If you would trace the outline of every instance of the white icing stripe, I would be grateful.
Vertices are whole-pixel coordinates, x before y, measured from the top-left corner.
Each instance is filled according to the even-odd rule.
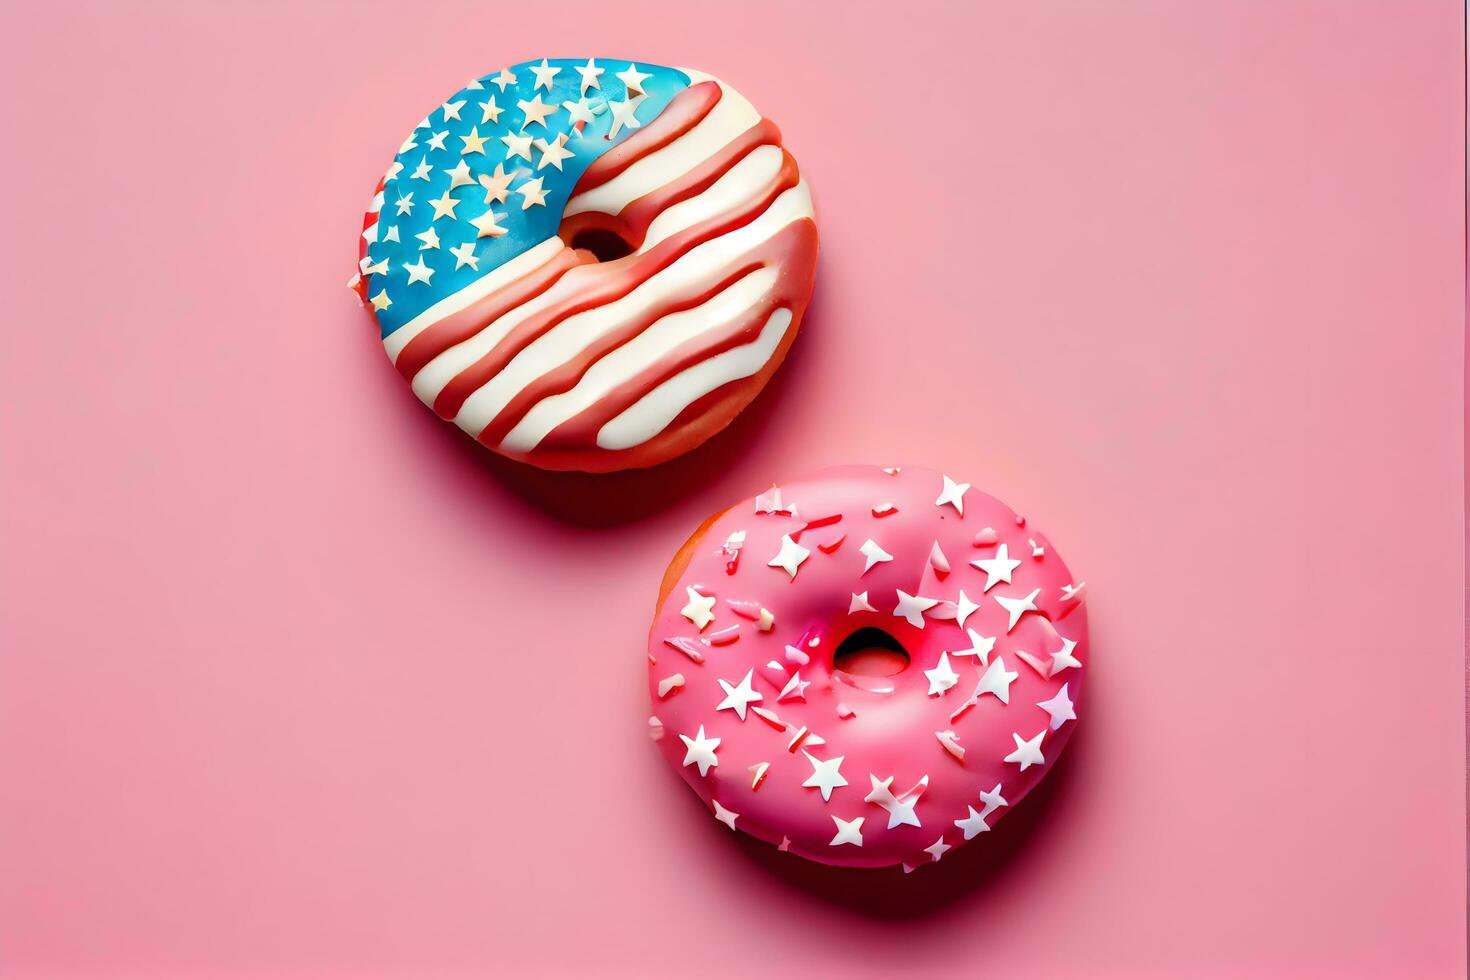
[[[727,212],[749,200],[751,189],[767,186],[777,177],[783,160],[783,151],[779,146],[765,145],[756,148],[745,155],[704,192],[670,207],[661,213],[650,223],[645,240],[638,251],[645,252],[664,240],[701,222]]]
[[[442,299],[384,338],[383,343],[390,359],[395,362],[406,345],[427,327],[459,311],[494,291],[534,270],[562,249],[564,243],[558,238],[552,237],[501,265],[463,289]]]
[[[602,336],[686,296],[730,260],[768,240],[793,221],[812,215],[810,197],[804,181],[779,195],[756,219],[726,234],[698,245],[616,301],[566,318],[518,352],[502,371],[466,399],[454,421],[465,431],[477,435],[517,394],[549,371],[570,360]]]
[[[603,427],[597,436],[597,446],[607,450],[629,449],[641,445],[660,433],[690,404],[723,385],[755,374],[770,360],[792,320],[791,310],[783,308],[774,311],[755,342],[722,353],[688,368],[658,386]]]
[[[686,70],[693,84],[707,80],[721,84],[722,96],[706,116],[689,131],[658,150],[637,161],[608,182],[571,198],[564,212],[564,217],[591,211],[616,215],[632,201],[681,177],[710,158],[743,133],[760,122],[761,116],[747,100],[736,91],[708,75]]]
[[[744,316],[765,297],[778,278],[778,269],[766,267],[753,271],[700,306],[664,316],[638,335],[595,362],[572,390],[543,399],[528,412],[502,442],[502,449],[514,452],[530,452],[554,429],[586,410],[641,373],[654,367],[678,347],[701,337],[719,335]]]

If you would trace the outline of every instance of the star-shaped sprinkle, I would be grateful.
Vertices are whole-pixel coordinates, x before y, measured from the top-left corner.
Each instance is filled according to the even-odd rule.
[[[614,73],[616,77],[624,83],[629,94],[644,95],[642,83],[652,76],[648,73],[643,73],[638,71],[635,64],[630,63],[629,68],[622,72]]]
[[[452,178],[448,190],[452,191],[462,186],[466,186],[474,183],[471,173],[471,169],[463,158],[457,160],[455,166],[451,168],[446,168],[442,171]]]
[[[457,120],[460,118],[459,113],[466,103],[465,99],[460,101],[446,102],[442,105],[444,121]]]
[[[765,780],[770,763],[763,761],[748,767],[748,771],[752,774],[751,790],[758,790]]]
[[[1003,582],[1009,584],[1015,568],[1021,564],[1020,560],[1009,559],[1007,545],[1001,542],[994,557],[987,559],[974,559],[969,563],[976,568],[987,573],[987,581],[983,591],[988,592],[995,584]]]
[[[531,153],[533,138],[523,134],[507,133],[500,138],[507,148],[506,153],[506,160],[518,157],[524,158],[529,163],[533,159]]]
[[[387,309],[392,304],[386,290],[380,290],[380,292],[372,297],[370,301],[374,309],[379,311]]]
[[[859,549],[866,559],[865,566],[861,574],[865,574],[875,565],[882,562],[888,562],[893,560],[893,556],[889,554],[870,538]]]
[[[535,146],[542,154],[537,166],[538,170],[543,169],[549,164],[555,167],[559,171],[563,169],[561,162],[574,156],[573,152],[566,149],[567,137],[566,133],[560,133],[551,143],[539,138],[534,141]]]
[[[427,181],[431,180],[432,169],[429,164],[426,155],[416,167],[411,175],[411,179],[417,179]]]
[[[581,77],[580,94],[584,96],[589,89],[600,89],[599,78],[606,70],[595,65],[595,60],[590,58],[585,66],[579,66],[575,68]]]
[[[1039,595],[1041,589],[1035,589],[1027,597],[1009,597],[998,595],[993,597],[997,603],[1007,610],[1010,615],[1007,633],[1011,632],[1025,613],[1039,611],[1033,600]]]
[[[717,706],[716,710],[734,710],[741,720],[745,721],[747,706],[752,703],[762,701],[764,697],[752,688],[753,667],[747,673],[738,684],[733,686],[723,679],[716,679],[727,695]]]
[[[413,191],[407,194],[399,196],[395,203],[398,215],[410,215],[414,206]]]
[[[1001,795],[1002,785],[998,782],[994,788],[987,792],[983,791],[978,795],[984,806],[981,816],[986,817],[995,810],[1003,806],[1008,806],[1008,801]]]
[[[845,820],[833,814],[833,819],[837,829],[836,834],[830,842],[830,846],[836,846],[847,844],[861,847],[863,843],[861,829],[865,818],[859,817],[852,820]]]
[[[502,203],[506,201],[509,191],[509,185],[514,177],[514,174],[505,174],[503,164],[497,164],[494,173],[490,175],[479,175],[478,180],[479,184],[486,192],[485,202],[488,206],[492,202]]]
[[[420,256],[416,264],[403,264],[403,269],[409,274],[408,283],[421,282],[425,284],[429,284],[434,271],[423,262],[424,257]]]
[[[811,554],[810,550],[796,543],[788,533],[782,537],[780,550],[777,555],[768,562],[769,567],[780,568],[787,572],[790,579],[794,580],[801,565]]]
[[[521,128],[524,130],[530,126],[539,124],[546,129],[546,117],[558,110],[556,105],[543,102],[538,95],[534,95],[531,101],[519,100],[516,105],[522,112],[524,116]]]
[[[619,102],[609,102],[608,106],[612,112],[612,120],[607,139],[614,139],[623,127],[631,130],[640,128],[641,123],[636,117],[636,112],[643,102],[643,96],[638,96]]]
[[[921,629],[925,627],[925,622],[922,617],[922,613],[936,605],[939,600],[918,596],[910,595],[900,589],[896,592],[898,601],[893,613],[895,617],[904,618],[912,625]]]
[[[683,734],[679,736],[686,746],[687,751],[682,764],[685,768],[692,764],[697,765],[701,776],[707,775],[709,768],[719,765],[715,753],[721,741],[719,738],[707,738],[702,724],[693,739]]]
[[[959,515],[963,516],[963,496],[969,490],[971,485],[966,483],[957,483],[944,474],[942,490],[935,502],[936,506],[951,505]]]
[[[448,130],[434,133],[427,142],[427,145],[433,148],[445,151],[446,147],[444,141],[450,134]]]
[[[455,271],[467,265],[477,272],[479,258],[473,254],[474,242],[466,242],[458,246],[453,246],[449,250],[456,258]]]
[[[990,663],[978,682],[974,695],[976,701],[985,694],[992,694],[1005,704],[1009,704],[1009,687],[1019,676],[1018,672],[1008,671],[1005,666],[1003,656],[997,656],[994,662]]]
[[[925,852],[931,854],[933,862],[938,862],[945,853],[953,847],[946,844],[942,836],[935,843],[924,849]]]
[[[507,229],[499,225],[498,221],[504,218],[505,214],[497,214],[491,210],[486,210],[483,214],[471,220],[470,224],[477,228],[477,238],[490,237],[498,237],[507,233]]]
[[[981,636],[976,630],[967,628],[966,631],[968,639],[971,645],[969,649],[952,651],[954,656],[976,656],[982,665],[988,665],[988,657],[993,650],[996,642],[996,638],[989,638]]]
[[[777,702],[782,702],[800,700],[805,701],[805,692],[812,682],[802,680],[798,670],[791,677],[778,695]]]
[[[868,591],[860,593],[852,593],[848,612],[851,614],[858,612],[874,612],[878,611],[870,604],[868,597]]]
[[[432,227],[414,236],[422,242],[419,248],[420,251],[440,248],[440,242],[436,232]]]
[[[1031,739],[1025,740],[1017,733],[1012,734],[1017,748],[1011,753],[1004,757],[1003,762],[1019,764],[1020,771],[1024,772],[1031,764],[1044,764],[1045,761],[1041,751],[1041,743],[1048,729],[1044,729]]]
[[[957,611],[956,620],[959,626],[964,627],[968,617],[980,608],[978,604],[969,599],[961,588],[957,605]]]
[[[540,66],[531,66],[530,70],[535,76],[535,82],[533,86],[533,90],[544,87],[549,92],[551,88],[555,77],[561,69],[549,66],[548,60],[544,57]]]
[[[987,831],[991,828],[986,823],[982,814],[976,811],[972,806],[967,806],[968,814],[966,818],[954,821],[955,826],[962,830],[966,841],[970,840],[979,834]]]
[[[706,596],[699,592],[696,587],[686,586],[687,603],[681,610],[681,614],[692,623],[702,632],[714,618],[712,611],[717,600],[716,596]]]
[[[561,106],[567,111],[570,119],[570,126],[575,127],[579,124],[589,124],[595,121],[596,114],[600,111],[600,104],[595,105],[585,98],[574,101],[564,101]]]
[[[450,191],[446,189],[440,198],[434,199],[428,202],[433,208],[435,213],[431,220],[436,221],[445,217],[456,219],[455,210],[462,202],[452,197]]]
[[[891,787],[894,777],[890,776],[883,780],[870,773],[871,791],[864,797],[865,802],[875,803],[887,811],[889,816],[887,830],[902,825],[922,826],[914,811],[918,796],[911,795],[902,801],[892,793]]]
[[[1061,587],[1061,599],[1064,601],[1080,600],[1085,593],[1086,583],[1085,582],[1074,585],[1070,584]]]
[[[484,146],[489,137],[481,137],[478,133],[478,127],[473,127],[470,133],[459,137],[463,143],[461,151],[462,156],[485,153]]]
[[[1081,668],[1083,664],[1072,655],[1077,645],[1077,641],[1062,638],[1063,647],[1058,651],[1051,654],[1052,664],[1048,677],[1055,676],[1062,671],[1070,667]]]
[[[503,110],[496,102],[495,95],[490,95],[486,102],[478,103],[478,107],[482,108],[482,115],[481,124],[498,122],[499,117]]]
[[[1068,684],[1064,683],[1053,697],[1045,701],[1036,704],[1050,715],[1050,729],[1054,731],[1060,728],[1065,722],[1076,718],[1074,704],[1071,700],[1068,693]]]
[[[824,801],[830,801],[832,789],[848,785],[847,780],[840,774],[840,764],[844,761],[845,755],[828,760],[819,760],[803,749],[803,754],[813,766],[812,773],[801,786],[819,788]]]
[[[527,210],[534,206],[545,206],[546,192],[543,187],[544,178],[537,177],[525,182],[513,191],[523,197],[522,210]]]
[[[502,93],[507,85],[514,84],[517,80],[517,76],[510,72],[509,68],[503,68],[500,73],[491,79],[499,88]]]
[[[951,668],[947,653],[942,651],[937,664],[934,668],[923,671],[929,682],[928,696],[940,696],[953,687],[959,681],[959,676]]]
[[[724,824],[732,831],[736,829],[735,824],[739,814],[733,811],[727,809],[717,801],[712,801],[716,820]]]

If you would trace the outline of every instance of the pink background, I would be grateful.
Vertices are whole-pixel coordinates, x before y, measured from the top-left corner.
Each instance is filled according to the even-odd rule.
[[[1454,976],[1465,959],[1462,616],[1463,136],[1461,18],[1454,2],[960,5],[748,3],[728,19],[696,4],[414,5],[403,3],[30,6],[4,14],[4,324],[0,331],[0,972],[8,976],[435,976],[599,972],[631,975]],[[426,109],[476,73],[539,54],[624,54],[717,72],[778,120],[818,196],[824,252],[814,309],[786,370],[733,430],[668,468],[607,479],[545,476],[493,460],[412,401],[347,288],[362,209],[394,146]],[[912,877],[821,871],[730,838],[656,756],[645,736],[643,637],[665,559],[705,513],[791,473],[857,460],[938,465],[1029,514],[1089,582],[1095,653],[1078,737],[1055,775],[981,846]],[[552,712],[521,702],[532,687],[551,692]]]

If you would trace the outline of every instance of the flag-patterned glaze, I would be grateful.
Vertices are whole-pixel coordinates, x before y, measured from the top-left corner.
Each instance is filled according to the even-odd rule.
[[[433,109],[404,142],[383,180],[366,218],[354,287],[374,314],[390,359],[424,402],[496,452],[548,468],[602,471],[652,465],[691,449],[725,426],[760,391],[795,337],[812,285],[818,240],[808,190],[776,127],[727,84],[699,73],[619,60],[539,59],[481,77]]]

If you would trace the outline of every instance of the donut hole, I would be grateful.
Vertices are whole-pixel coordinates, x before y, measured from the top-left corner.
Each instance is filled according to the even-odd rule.
[[[590,253],[599,262],[608,262],[626,257],[633,253],[633,246],[621,236],[610,230],[599,228],[586,228],[576,233],[569,243],[571,248]]]
[[[910,657],[899,640],[884,630],[874,627],[863,627],[852,633],[838,645],[833,655],[833,669],[850,675],[874,677],[887,677],[899,674],[910,665]]]

